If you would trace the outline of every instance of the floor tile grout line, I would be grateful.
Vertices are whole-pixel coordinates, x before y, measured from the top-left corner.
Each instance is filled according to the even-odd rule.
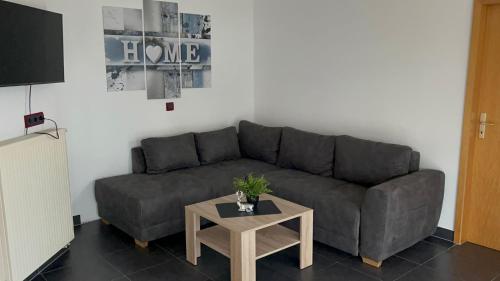
[[[430,261],[435,260],[435,259],[444,255],[447,253],[450,253],[448,252],[456,246],[457,245],[453,245],[453,246],[432,258],[423,263],[422,266],[426,266],[424,267],[433,269],[428,264]]]
[[[207,274],[201,271],[198,267],[194,266],[193,265],[193,269],[203,275],[203,276],[208,278],[208,280],[213,280],[213,278]],[[189,264],[186,260],[182,259],[181,258],[174,255],[174,258],[178,260],[180,262]]]
[[[394,280],[395,281],[399,280],[403,277],[416,270],[419,268],[423,268],[423,269],[432,271],[433,272],[439,272],[436,269],[426,266],[422,265],[420,265],[414,269],[411,270],[407,273],[401,276]],[[450,272],[446,272],[450,275],[454,277],[459,279],[461,281],[465,281],[462,277],[458,276],[454,273]]]
[[[402,278],[408,275],[413,272],[419,268],[423,267],[423,265],[422,264],[418,265],[418,266],[403,274],[395,279],[394,281],[400,280]]]
[[[152,267],[166,263],[167,263],[172,260],[166,260],[147,267],[127,274],[116,268],[112,265],[110,261],[108,261],[106,257],[102,254],[99,254],[101,257],[102,258],[116,270],[121,273],[126,277],[128,278],[127,275],[131,275],[144,270],[144,269],[148,269]],[[157,245],[154,246],[160,249],[167,255],[172,256],[172,254],[168,251]],[[123,251],[129,250],[133,250],[133,248],[129,248],[131,249],[123,249]],[[112,254],[117,253],[118,253],[118,251],[116,251]],[[112,253],[108,253],[105,255],[109,255]]]
[[[449,242],[453,244],[454,244],[454,241],[443,238],[438,236],[433,235],[429,236],[435,238],[448,242]]]
[[[362,275],[376,280],[383,281],[382,279],[369,274],[365,272],[359,270],[355,268],[345,264],[343,264],[339,262],[338,265],[342,266],[349,269],[356,271],[358,273],[362,274]]]
[[[99,256],[113,269],[119,273],[122,274],[122,277],[126,277],[126,275],[120,270],[113,265],[101,255]]]
[[[408,262],[415,264],[419,266],[424,264],[426,262],[422,263],[408,259],[404,257],[400,256],[396,254],[397,255],[392,256],[395,257],[396,257]]]
[[[156,246],[160,248],[169,254],[175,257],[176,257],[176,254],[174,252],[167,248],[159,244],[156,244]]]
[[[400,253],[395,254],[394,256],[410,262],[415,263],[419,265],[422,265],[435,258],[446,252],[455,246],[453,245],[450,247],[446,247],[436,244],[423,240],[419,242],[424,242],[427,244],[438,247],[443,249],[443,251],[442,251],[436,255],[428,259],[421,263],[416,261],[413,261],[402,256],[398,255]]]
[[[167,264],[173,261],[174,260],[168,260],[170,261],[166,261],[161,263],[146,267],[142,269],[131,273],[125,274],[125,278],[126,276],[129,280],[130,279],[129,276],[145,271],[158,266],[162,265]]]
[[[434,259],[435,258],[436,258],[442,255],[443,254],[444,254],[449,250],[445,250],[447,251],[444,251],[433,257],[428,259],[421,264],[422,266],[428,262]]]
[[[131,281],[131,280],[128,276],[124,275],[124,276],[117,278],[112,279],[111,281],[118,281],[123,279],[124,278],[129,281]]]
[[[172,253],[167,249],[162,246],[163,245],[158,244],[155,245],[160,248],[166,252],[168,253]]]
[[[60,270],[65,269],[71,268],[71,266],[63,266],[47,271],[43,272],[43,274],[47,274],[55,272]]]
[[[401,276],[405,275],[409,272],[421,266],[423,266],[423,264],[416,263],[416,262],[405,259],[398,256],[398,258],[410,263],[415,266],[415,267],[404,273],[400,276],[396,278],[396,280],[400,278]],[[347,264],[339,263],[344,266],[352,269],[356,271],[372,278],[378,279],[379,280],[383,280],[383,279],[376,277],[360,270],[355,267],[351,266]],[[383,265],[382,266],[383,268]]]
[[[107,252],[99,253],[99,254],[103,256],[104,255],[111,255],[122,251],[129,250],[132,248],[128,248],[127,244],[124,243],[125,246],[127,246],[127,248],[118,249]]]
[[[123,275],[122,277],[126,275],[121,272],[121,271],[113,266],[104,256],[105,255],[110,254],[112,253],[97,253],[97,256],[101,258],[109,265],[115,270],[119,273]],[[47,271],[42,271],[42,270],[38,273],[43,274],[47,274],[51,273],[65,269],[71,268],[73,266],[63,266]],[[58,259],[64,254],[70,251],[69,247],[65,252],[58,256],[57,259],[54,260],[54,262]],[[52,263],[48,265],[43,269],[45,269],[51,265],[52,265],[53,261]],[[116,250],[118,251],[113,251],[115,252],[122,251],[120,250]],[[127,249],[122,249],[125,250]]]
[[[148,270],[157,266],[163,265],[173,261],[177,259],[177,257],[172,253],[160,245],[158,244],[155,245],[155,246],[161,249],[168,255],[172,258],[173,258],[172,260],[168,260],[154,265],[149,266],[137,271],[130,273],[124,275],[129,279],[130,279],[128,276],[147,270]]]
[[[47,271],[43,271],[47,268],[60,258],[65,254],[71,251],[69,246],[67,249],[56,258],[55,258],[53,262],[46,266],[38,272],[43,273],[49,273],[57,271],[64,269],[70,268],[72,266],[63,266],[53,269]],[[107,261],[104,255],[107,255],[117,253],[117,252],[126,250],[128,249],[119,249],[114,251],[103,253],[97,253],[98,256],[106,260]]]
[[[346,260],[347,259],[351,257],[349,256],[345,256],[347,257],[343,257],[335,261],[335,263]],[[319,253],[313,253],[327,259],[329,259],[331,258],[327,256]]]
[[[58,255],[56,256],[58,257],[53,258],[53,261],[49,264],[48,264],[42,268],[38,270],[38,274],[43,274],[45,269],[46,269],[50,266],[65,254],[69,252],[69,246],[68,248],[64,248],[66,249]],[[52,271],[54,270],[50,270],[48,272]]]
[[[71,268],[71,266],[63,266],[50,270],[42,272],[44,274],[52,273],[60,270],[65,269]]]
[[[171,260],[167,260],[157,263],[153,264],[141,269],[128,273],[123,273],[125,277],[126,276],[132,275],[134,274],[145,270],[150,269],[157,266],[169,263],[169,262],[173,261],[173,259]]]
[[[416,261],[411,260],[401,256],[397,255],[398,254],[394,255],[394,256],[404,260],[408,262],[410,262],[419,265],[423,265],[428,262],[441,255],[447,252],[449,250],[445,250],[440,253],[428,259],[421,263]]]
[[[448,242],[452,243],[451,244],[451,246],[449,247],[444,246],[439,244],[428,241],[424,240],[426,239],[419,241],[422,242],[435,246],[437,246],[443,248],[448,249],[454,246],[455,244],[451,241],[447,241],[449,240],[442,239],[438,237],[435,237],[435,238]],[[431,236],[433,237],[435,236]]]

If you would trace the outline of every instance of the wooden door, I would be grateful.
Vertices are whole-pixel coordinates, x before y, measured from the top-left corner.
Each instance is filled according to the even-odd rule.
[[[456,232],[455,240],[460,244],[467,241],[495,249],[500,250],[500,1],[484,0],[477,0],[475,7],[474,23],[468,86],[464,124],[460,186],[458,202]]]

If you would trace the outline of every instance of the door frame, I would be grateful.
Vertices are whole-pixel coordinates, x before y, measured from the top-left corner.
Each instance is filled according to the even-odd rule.
[[[474,0],[474,7],[470,48],[466,91],[463,122],[461,146],[460,162],[458,184],[458,191],[456,205],[454,241],[457,245],[467,242],[467,228],[466,221],[468,213],[468,204],[469,206],[468,193],[469,187],[472,175],[471,171],[473,158],[474,146],[477,139],[479,119],[478,106],[479,102],[478,87],[481,64],[480,57],[482,53],[482,47],[481,42],[483,41],[486,23],[486,13],[489,5],[500,4],[500,0]]]

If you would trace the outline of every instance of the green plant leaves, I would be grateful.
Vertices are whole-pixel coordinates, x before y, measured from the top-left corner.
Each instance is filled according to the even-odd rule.
[[[234,178],[233,183],[234,188],[238,191],[242,191],[247,197],[254,199],[260,195],[266,193],[270,193],[273,191],[267,187],[271,184],[263,177],[265,176],[256,177],[252,174],[250,174],[244,178]]]

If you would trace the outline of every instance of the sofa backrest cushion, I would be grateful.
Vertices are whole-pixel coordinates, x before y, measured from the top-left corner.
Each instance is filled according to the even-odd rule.
[[[147,169],[147,174],[158,174],[167,172],[173,170],[198,166],[200,165],[196,149],[195,141],[193,132],[186,134],[170,137],[144,139],[141,143],[146,161]]]
[[[420,153],[416,151],[412,151],[411,153],[410,162],[409,172],[412,173],[418,171],[419,171],[420,165]]]
[[[376,185],[398,176],[404,175],[409,173],[411,153],[412,149],[406,146],[376,142],[354,138],[349,136],[340,136],[336,138],[336,144],[334,176],[335,178],[368,186]]]
[[[268,127],[260,125],[247,121],[241,121],[239,125],[239,134],[238,134],[241,153],[245,157],[262,161],[272,164],[276,164],[280,143],[282,128],[278,127]]]
[[[196,133],[196,142],[199,158],[202,165],[214,163],[229,160],[233,160],[241,158],[239,147],[237,132],[235,127],[229,127],[224,129],[215,131],[200,133]]]
[[[279,156],[277,165],[280,167],[290,169],[296,169],[323,176],[331,176],[332,174],[335,145],[335,137],[317,134],[303,131],[292,128],[284,127],[282,133]]]
[[[134,174],[142,174],[146,173],[147,168],[144,153],[142,148],[140,147],[135,147],[131,149],[132,166],[132,170]]]

